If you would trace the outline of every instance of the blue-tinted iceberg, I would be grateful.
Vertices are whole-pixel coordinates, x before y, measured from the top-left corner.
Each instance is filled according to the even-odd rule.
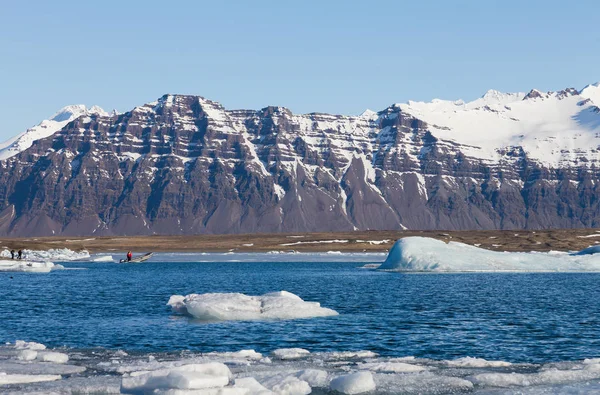
[[[385,270],[415,272],[600,272],[600,255],[591,252],[571,254],[560,252],[549,252],[545,253],[537,252],[505,252],[491,251],[462,243],[454,242],[447,243],[443,241],[424,237],[407,237],[397,241],[390,251],[386,260],[378,269]]]

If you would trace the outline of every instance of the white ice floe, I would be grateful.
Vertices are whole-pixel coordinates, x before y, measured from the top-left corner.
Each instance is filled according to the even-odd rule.
[[[522,252],[507,252],[491,251],[458,242],[449,242],[423,237],[407,237],[397,241],[390,251],[386,260],[379,268],[380,270],[426,272],[581,272],[600,271],[600,254],[595,254],[596,250],[589,253],[582,252],[573,254],[554,252],[543,253],[537,252],[526,253]]]
[[[291,360],[303,358],[309,355],[310,351],[300,348],[282,348],[280,349],[276,349],[271,352],[271,356],[276,359],[283,360]]]
[[[479,368],[494,367],[508,367],[512,365],[510,362],[502,361],[490,361],[480,358],[467,357],[463,357],[452,361],[447,361],[448,366],[457,367]]]
[[[274,392],[273,392],[262,385],[253,377],[247,377],[235,379],[233,388],[239,388],[247,390],[247,395],[274,395]]]
[[[17,359],[23,361],[31,361],[36,359],[38,355],[38,352],[34,350],[30,350],[26,349],[25,350],[21,350],[17,355]]]
[[[51,262],[38,262],[22,260],[4,260],[0,259],[0,272],[20,272],[43,273],[49,273],[50,271],[64,269],[63,265],[57,265]]]
[[[59,364],[63,364],[67,362],[68,362],[69,358],[67,354],[62,353],[58,352],[45,352],[39,351],[41,352],[37,352],[36,360],[38,360],[42,362],[51,362]]]
[[[35,342],[28,342],[21,340],[17,340],[15,343],[14,348],[17,349],[22,350],[26,349],[29,350],[34,350],[38,351],[47,349],[45,348],[47,347],[43,344]]]
[[[359,351],[347,351],[331,352],[319,353],[318,356],[328,361],[344,360],[365,359],[377,358],[378,354],[371,351],[365,350],[361,350]]]
[[[96,255],[98,256],[91,257],[90,260],[92,262],[114,262],[114,258],[110,255]]]
[[[579,382],[600,379],[600,364],[586,364],[568,369],[560,369],[552,368],[534,373],[484,373],[475,375],[468,378],[472,382],[477,385],[483,386],[502,387],[523,387],[562,384],[572,382]]]
[[[423,366],[401,362],[370,362],[357,365],[359,369],[382,373],[402,373],[419,372],[427,369]]]
[[[60,249],[36,250],[23,249],[23,259],[30,261],[71,261],[91,258],[89,252],[84,250],[79,252],[71,250],[67,248]],[[11,252],[7,249],[5,249],[0,252],[0,257],[7,258],[11,258]]]
[[[46,350],[46,346],[40,343],[18,340],[13,344],[8,343],[0,348],[0,386],[7,385],[20,385],[37,383],[60,380],[66,375],[71,375],[81,373],[87,369],[83,366],[67,365],[69,358],[67,354],[59,352]],[[54,391],[33,391],[40,393],[50,393]],[[27,393],[23,389],[14,393]],[[1,388],[0,392],[4,392]]]
[[[332,380],[330,386],[332,390],[351,395],[375,390],[376,386],[372,373],[368,372],[359,372],[341,376],[340,376]]]
[[[62,377],[59,375],[39,375],[17,374],[7,374],[0,371],[0,385],[17,384],[33,383],[45,381],[51,381],[60,380]]]
[[[231,372],[227,366],[221,363],[214,362],[203,364],[191,364],[169,369],[165,369],[148,372],[136,372],[123,377],[121,384],[121,392],[129,394],[141,394],[161,392],[172,390],[194,390],[218,388],[222,388],[228,385],[232,376]]]
[[[238,293],[223,293],[191,294],[186,296],[172,295],[167,304],[177,313],[190,315],[198,319],[208,321],[243,320],[259,320],[290,319],[320,317],[339,315],[336,311],[323,307],[317,302],[306,302],[296,295],[285,291],[280,291],[266,294],[261,296],[250,296]]]
[[[273,392],[279,395],[305,395],[310,394],[312,390],[309,384],[305,381],[293,376],[289,376],[277,381],[269,386]]]

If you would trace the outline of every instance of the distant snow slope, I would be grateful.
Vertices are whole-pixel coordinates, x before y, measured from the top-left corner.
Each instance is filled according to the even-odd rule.
[[[31,147],[34,141],[47,137],[53,134],[75,119],[81,116],[98,115],[106,116],[110,115],[101,108],[97,106],[93,106],[88,110],[85,105],[71,105],[65,107],[60,110],[49,119],[43,121],[37,125],[14,137],[0,144],[0,161],[9,158]]]
[[[585,162],[590,163],[600,158],[600,113],[600,83],[587,86],[580,91],[570,88],[557,92],[541,92],[534,89],[527,94],[521,93],[507,94],[491,90],[482,97],[471,102],[436,100],[427,103],[410,101],[406,104],[396,104],[401,110],[427,123],[432,134],[437,138],[454,141],[463,145],[461,149],[466,155],[482,159],[488,162],[497,162],[501,160],[505,148],[522,147],[529,157],[536,160],[546,167],[554,168],[577,165],[581,166]]]

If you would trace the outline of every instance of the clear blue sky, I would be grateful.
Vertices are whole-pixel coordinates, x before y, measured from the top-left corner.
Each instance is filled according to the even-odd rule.
[[[69,1],[4,1],[0,15],[0,140],[4,140],[43,120],[67,104],[97,104],[108,110],[125,111],[168,93],[198,94],[220,102],[228,108],[261,108],[268,105],[281,105],[300,113],[312,111],[357,114],[368,108],[379,110],[390,104],[410,100],[476,98],[491,88],[504,91],[553,90],[571,86],[577,88],[600,80],[600,1],[509,0],[437,1],[284,1]]]

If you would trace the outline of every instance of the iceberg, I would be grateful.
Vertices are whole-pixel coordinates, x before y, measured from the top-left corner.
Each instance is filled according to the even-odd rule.
[[[319,302],[306,302],[296,295],[285,291],[264,294],[260,296],[250,296],[239,293],[221,293],[191,294],[186,296],[172,295],[167,304],[175,313],[186,314],[203,321],[256,320],[291,319],[322,317],[339,315],[336,311],[320,306]]]
[[[396,241],[389,253],[387,258],[378,270],[412,272],[600,272],[600,254],[595,254],[596,250],[587,249],[578,253],[554,252],[506,252],[492,251],[457,242],[446,242],[432,238],[422,237],[407,237]]]
[[[22,272],[43,273],[47,273],[54,270],[57,270],[65,268],[61,265],[56,265],[51,262],[42,262],[19,260],[4,260],[0,259],[0,272]]]
[[[335,391],[345,394],[352,395],[375,390],[376,386],[372,373],[368,372],[359,372],[337,377],[331,381],[330,388]]]

